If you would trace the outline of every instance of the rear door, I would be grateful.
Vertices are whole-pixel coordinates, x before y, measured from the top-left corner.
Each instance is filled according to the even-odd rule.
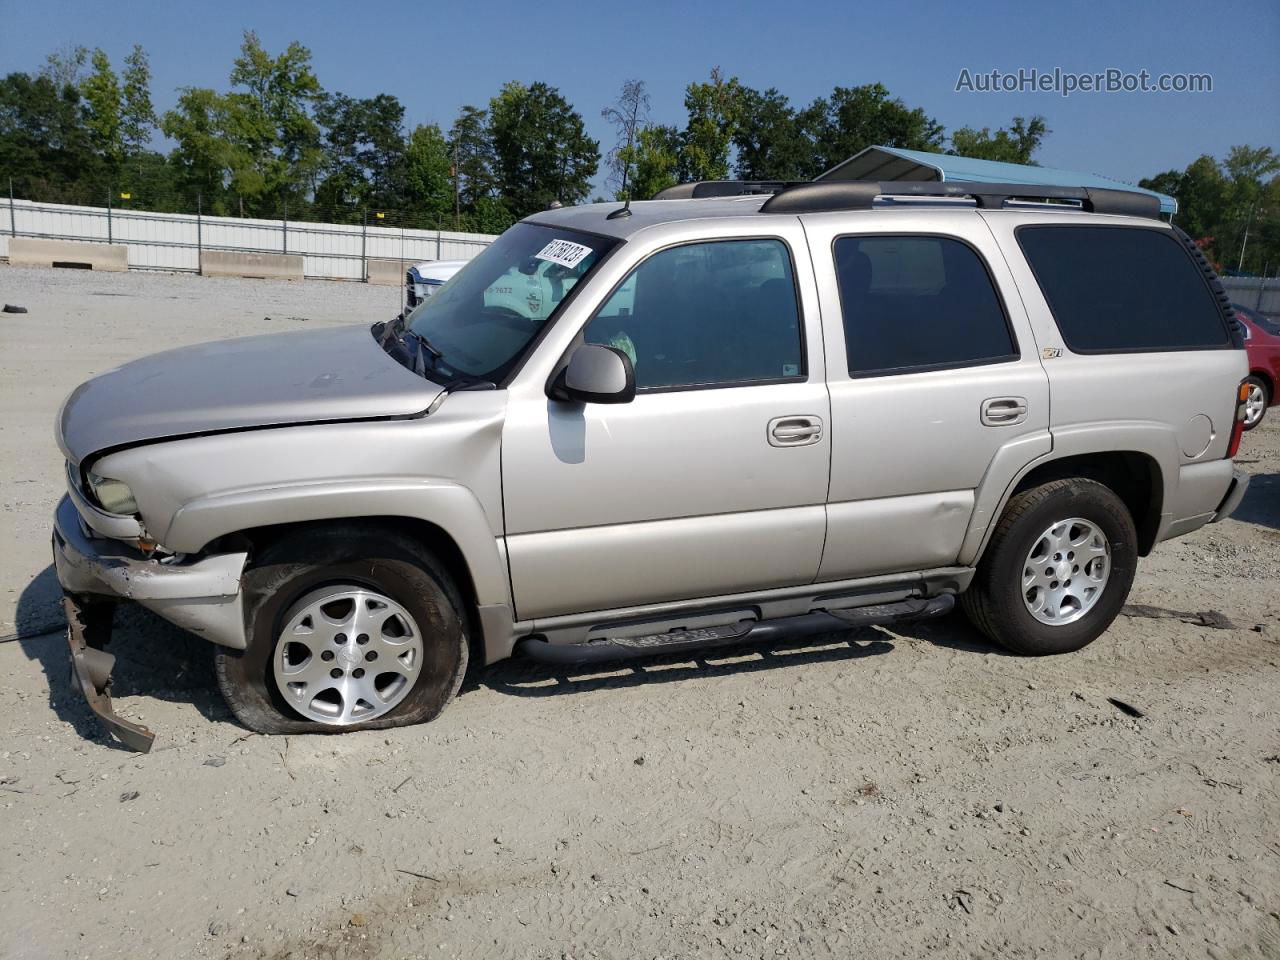
[[[874,214],[816,214],[802,218],[810,240],[822,307],[831,403],[832,467],[826,542],[818,580],[822,581],[943,567],[956,563],[969,528],[983,529],[990,518],[975,510],[976,494],[988,474],[1012,473],[1008,463],[1024,464],[1050,449],[1048,383],[1013,280],[988,228],[975,211],[938,211],[897,210]]]

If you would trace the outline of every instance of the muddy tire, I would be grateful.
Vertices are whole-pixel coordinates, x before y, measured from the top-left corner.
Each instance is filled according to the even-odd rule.
[[[243,581],[248,644],[243,652],[219,646],[214,657],[218,685],[234,716],[249,729],[265,734],[332,733],[410,725],[436,718],[459,689],[468,663],[467,621],[462,597],[444,566],[419,543],[386,527],[337,525],[305,530],[270,545],[245,573]]]
[[[1009,651],[1026,655],[1055,655],[1080,650],[1110,627],[1128,597],[1136,567],[1137,541],[1133,520],[1127,507],[1109,487],[1091,480],[1072,478],[1047,483],[1014,495],[996,526],[971,586],[961,597],[961,607],[976,628]]]

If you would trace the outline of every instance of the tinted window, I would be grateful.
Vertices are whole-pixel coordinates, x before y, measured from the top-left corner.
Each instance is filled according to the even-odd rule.
[[[1036,226],[1020,228],[1016,233],[1068,347],[1077,352],[1105,352],[1226,347],[1229,336],[1215,301],[1200,272],[1179,242],[1166,231],[1141,228],[1107,227]]]
[[[800,378],[804,375],[800,326],[790,258],[786,246],[778,240],[742,240],[684,245],[656,253],[636,268],[589,323],[584,334],[588,342],[618,347],[632,358],[638,389],[735,383]]]
[[[1012,360],[1018,354],[999,300],[983,263],[972,249],[960,241],[938,236],[877,236],[837,238],[834,248],[850,374],[854,376]]]

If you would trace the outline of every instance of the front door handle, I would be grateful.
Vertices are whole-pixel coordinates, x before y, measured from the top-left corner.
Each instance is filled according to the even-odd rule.
[[[806,415],[795,415],[776,418],[770,421],[768,427],[768,441],[772,446],[786,447],[812,444],[821,441],[823,430],[821,417]]]
[[[1028,413],[1028,404],[1025,397],[999,397],[984,400],[981,407],[981,422],[987,426],[998,426],[1019,424],[1025,421]]]

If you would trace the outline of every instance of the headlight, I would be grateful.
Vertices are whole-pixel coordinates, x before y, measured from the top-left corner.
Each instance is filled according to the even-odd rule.
[[[138,507],[131,491],[125,483],[115,479],[100,476],[87,470],[86,477],[94,497],[102,508],[110,513],[124,515],[133,515],[138,513]]]

